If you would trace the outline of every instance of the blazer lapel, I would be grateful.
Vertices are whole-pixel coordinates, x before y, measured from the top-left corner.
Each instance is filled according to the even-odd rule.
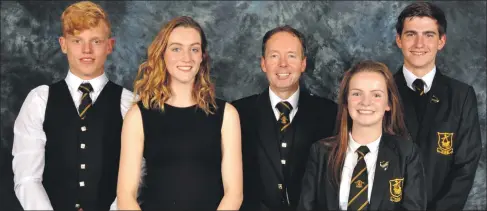
[[[321,158],[319,164],[320,165],[321,180],[320,186],[326,187],[325,188],[325,192],[324,194],[320,194],[320,196],[322,200],[317,200],[326,202],[326,206],[327,210],[340,210],[339,203],[339,186],[336,185],[331,182],[332,180],[332,171],[329,169],[327,169],[328,165],[328,159],[331,159],[329,158],[335,155],[331,154],[331,150],[324,153],[324,158]],[[341,167],[338,172],[342,172],[343,168]],[[325,170],[321,169],[322,168],[326,169]]]
[[[379,150],[376,165],[374,179],[371,196],[370,205],[370,210],[379,210],[382,200],[387,199],[388,201],[389,193],[389,180],[392,179],[393,173],[395,169],[399,164],[398,157],[397,153],[395,153],[395,147],[394,143],[390,140],[392,137],[386,134],[383,134],[379,146]]]
[[[440,109],[439,109],[442,104],[444,104],[447,99],[446,94],[447,90],[444,89],[443,81],[443,77],[441,73],[437,70],[430,90],[427,94],[428,99],[423,119],[421,123],[421,128],[419,128],[418,140],[425,140],[426,136],[428,135],[431,128],[435,119],[436,119]]]
[[[268,90],[262,93],[257,101],[257,106],[259,110],[258,125],[257,129],[258,131],[260,140],[258,141],[263,149],[266,156],[272,165],[273,169],[282,181],[284,180],[281,163],[280,162],[280,154],[278,146],[277,136],[276,121],[274,113],[271,107]]]
[[[405,122],[412,140],[416,141],[417,140],[418,130],[419,125],[416,116],[416,112],[414,107],[413,100],[408,92],[410,92],[409,88],[406,83],[404,75],[402,71],[402,66],[397,73],[395,75],[396,82],[401,99],[401,104],[403,105]]]

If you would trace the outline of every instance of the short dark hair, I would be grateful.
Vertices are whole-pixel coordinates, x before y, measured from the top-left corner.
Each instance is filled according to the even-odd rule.
[[[265,56],[266,44],[269,39],[275,34],[279,32],[287,32],[295,36],[300,40],[302,48],[302,55],[304,59],[306,56],[306,51],[307,49],[304,35],[300,32],[294,28],[288,25],[283,25],[285,26],[280,26],[270,30],[266,32],[263,38],[262,47],[262,57],[264,57]]]
[[[439,34],[441,36],[446,34],[447,22],[443,10],[437,6],[431,3],[427,2],[416,2],[409,5],[405,8],[403,10],[400,14],[397,19],[396,26],[396,30],[397,34],[401,35],[404,27],[404,22],[406,18],[419,17],[428,17],[436,20],[437,22]]]

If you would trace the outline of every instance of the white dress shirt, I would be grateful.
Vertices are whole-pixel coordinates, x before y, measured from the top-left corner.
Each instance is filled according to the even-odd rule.
[[[424,89],[424,93],[427,93],[431,88],[435,74],[436,74],[436,66],[434,66],[432,70],[426,74],[421,78],[424,82],[425,86]],[[413,86],[413,82],[417,79],[419,78],[410,71],[404,66],[403,67],[403,72],[407,85],[411,90],[416,91]]]
[[[53,210],[50,201],[42,184],[42,180],[45,163],[45,153],[46,135],[43,129],[43,125],[48,97],[49,91],[49,86],[45,85],[41,85],[30,91],[25,100],[15,121],[14,128],[14,137],[12,153],[14,157],[12,162],[14,175],[15,191],[17,197],[24,210]],[[108,79],[105,73],[93,79],[86,81],[76,76],[69,71],[65,80],[76,107],[75,110],[79,105],[82,92],[77,90],[81,83],[88,82],[92,85],[94,91],[90,93],[91,100],[95,102],[103,88],[108,83]],[[121,95],[121,102],[120,109],[122,117],[124,117],[129,108],[133,105],[134,98],[132,92],[124,88]]]
[[[339,206],[341,210],[347,210],[349,198],[350,187],[350,183],[353,175],[353,171],[357,163],[358,155],[356,151],[361,145],[354,141],[350,133],[347,151],[341,177],[341,181],[339,189]],[[368,200],[370,203],[370,199],[373,185],[376,166],[377,156],[378,158],[379,144],[381,139],[380,135],[379,138],[372,142],[366,145],[370,151],[365,155],[364,159],[366,163],[367,168],[368,180]]]
[[[279,120],[280,113],[278,109],[276,107],[277,104],[282,101],[287,101],[291,104],[293,109],[291,111],[289,115],[290,121],[291,123],[298,110],[298,103],[300,90],[299,87],[298,88],[295,93],[294,93],[287,99],[282,99],[278,96],[269,88],[269,94],[272,110],[273,110],[275,115],[276,121]]]

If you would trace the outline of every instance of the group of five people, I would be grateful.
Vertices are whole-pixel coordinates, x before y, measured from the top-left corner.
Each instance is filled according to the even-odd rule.
[[[42,85],[32,90],[24,102],[14,125],[13,164],[15,192],[22,207],[27,210],[213,210],[426,210],[462,210],[471,189],[481,151],[480,130],[475,92],[472,87],[441,74],[435,64],[436,54],[446,44],[446,19],[441,9],[430,3],[416,2],[406,7],[398,17],[396,27],[396,42],[404,57],[404,64],[394,76],[385,64],[368,60],[359,62],[346,71],[340,85],[338,103],[311,94],[299,85],[300,76],[306,70],[307,52],[305,35],[290,26],[279,26],[265,33],[262,44],[261,68],[269,80],[269,88],[260,93],[229,103],[217,98],[210,77],[210,59],[207,40],[201,26],[190,17],[177,17],[165,24],[148,48],[147,60],[140,65],[134,84],[134,94],[109,80],[104,72],[104,64],[114,45],[108,16],[99,5],[85,1],[72,4],[62,13],[61,22],[63,34],[59,39],[62,52],[67,55],[69,70],[66,78],[50,85]]]

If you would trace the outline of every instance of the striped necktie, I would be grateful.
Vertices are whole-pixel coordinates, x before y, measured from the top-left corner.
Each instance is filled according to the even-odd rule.
[[[283,132],[288,128],[291,123],[290,118],[290,113],[293,108],[291,104],[289,102],[285,101],[280,101],[276,106],[276,107],[279,111],[279,122],[280,128],[279,126],[280,132]]]
[[[368,199],[368,176],[366,163],[364,159],[365,155],[369,152],[368,146],[360,146],[356,151],[358,155],[358,160],[353,172],[353,175],[351,180],[350,187],[348,206],[347,210],[366,210],[369,204]]]
[[[425,94],[424,89],[425,84],[423,80],[418,78],[418,79],[415,80],[412,85],[415,90],[415,92],[417,92],[419,96],[423,96]]]
[[[93,90],[93,89],[90,83],[84,83],[79,86],[78,90],[82,92],[82,94],[79,107],[78,109],[80,118],[81,118],[83,121],[86,116],[86,114],[88,110],[92,105],[92,100],[90,96],[90,94]]]

